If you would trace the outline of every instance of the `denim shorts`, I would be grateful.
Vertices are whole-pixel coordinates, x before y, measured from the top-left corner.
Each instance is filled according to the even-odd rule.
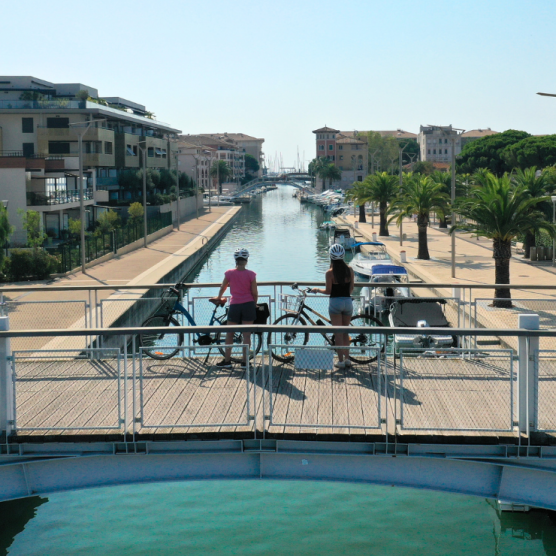
[[[238,304],[231,304],[229,307],[229,311],[227,316],[227,320],[231,322],[240,324],[245,321],[250,322],[255,321],[256,317],[256,305],[254,301]]]
[[[353,312],[353,301],[351,297],[331,297],[329,301],[329,311],[330,315],[347,315],[351,316]]]

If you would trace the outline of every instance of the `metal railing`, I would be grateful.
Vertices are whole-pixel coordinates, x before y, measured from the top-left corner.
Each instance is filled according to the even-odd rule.
[[[48,206],[72,203],[79,202],[81,197],[79,189],[75,190],[66,190],[44,191],[40,192],[36,191],[26,192],[27,206]],[[85,188],[83,194],[84,201],[94,200],[93,188]]]
[[[8,404],[7,432],[21,434],[84,432],[96,435],[108,430],[124,434],[142,435],[182,433],[251,435],[270,438],[310,433],[328,435],[379,434],[392,441],[407,432],[433,435],[450,433],[481,435],[504,432],[520,442],[534,431],[551,432],[556,426],[552,411],[556,387],[556,351],[520,349],[517,356],[510,350],[479,350],[467,348],[410,348],[397,353],[391,349],[390,328],[373,326],[371,334],[383,336],[382,347],[350,342],[346,355],[351,365],[339,364],[341,346],[290,345],[286,361],[274,358],[276,345],[270,343],[245,366],[216,367],[223,344],[208,352],[196,342],[176,346],[176,355],[164,361],[148,358],[139,340],[145,328],[68,329],[62,334],[55,330],[0,331],[0,352],[7,349],[8,357],[0,360],[0,371],[7,377],[11,396],[0,391],[0,403]],[[370,334],[369,327],[251,325],[218,328],[224,333],[229,330],[264,334],[347,334],[352,340]],[[533,345],[543,338],[556,342],[556,330],[456,329],[450,331],[457,337],[495,335]],[[64,349],[49,347],[10,353],[6,342],[56,336]],[[199,334],[215,333],[214,326],[174,327],[173,332],[194,338]],[[120,347],[95,348],[99,337],[110,337]],[[88,343],[84,349],[66,347],[85,339]],[[167,327],[149,329],[150,334],[165,334]],[[415,334],[415,328],[399,328],[400,334]],[[444,328],[429,328],[430,335],[442,334]]]

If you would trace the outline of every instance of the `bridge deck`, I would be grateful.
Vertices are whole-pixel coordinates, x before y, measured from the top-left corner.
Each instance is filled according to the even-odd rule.
[[[401,374],[399,361],[379,377],[376,364],[331,371],[300,370],[286,364],[274,365],[271,370],[258,360],[247,381],[246,372],[236,365],[233,369],[220,369],[214,366],[216,359],[211,357],[206,363],[203,358],[176,358],[170,361],[143,360],[142,374],[139,362],[128,359],[126,381],[123,361],[61,358],[16,360],[16,410],[17,436],[102,435],[123,433],[118,417],[124,419],[124,407],[127,403],[127,431],[131,431],[135,410],[136,432],[142,435],[193,434],[247,435],[263,428],[263,416],[272,416],[272,421],[265,420],[266,433],[271,436],[308,434],[323,438],[332,435],[371,436],[394,433],[394,424],[398,419],[398,432],[403,435],[448,436],[492,437],[517,438],[510,425],[515,418],[511,413],[510,373],[507,365],[495,362],[454,359],[405,359]],[[556,365],[549,365],[544,375],[542,403],[549,404],[553,400],[556,382]],[[137,381],[133,381],[134,365]],[[255,414],[256,422],[248,419]]]

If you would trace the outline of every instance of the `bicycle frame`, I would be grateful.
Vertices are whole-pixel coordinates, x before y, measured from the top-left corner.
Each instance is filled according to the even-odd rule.
[[[319,317],[324,321],[329,324],[331,324],[331,320],[318,312],[306,304],[306,295],[304,296],[303,302],[300,308],[296,313],[292,313],[298,318],[301,316],[305,317],[309,322],[313,327],[319,324],[309,316],[308,311]],[[323,337],[330,345],[334,345],[333,340],[325,333],[320,333]]]
[[[191,326],[197,326],[195,321],[187,309],[181,304],[182,296],[180,291],[180,295],[174,306],[172,310],[169,314],[180,313],[184,315]],[[227,311],[220,316],[216,318],[216,312],[220,306],[215,306],[210,319],[209,326],[212,326],[216,321],[221,322],[221,319],[227,315]],[[195,333],[197,340],[200,338],[201,334],[199,333]]]

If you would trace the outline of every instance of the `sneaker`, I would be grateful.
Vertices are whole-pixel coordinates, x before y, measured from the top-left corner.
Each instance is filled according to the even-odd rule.
[[[335,363],[334,366],[335,367],[339,369],[341,369],[345,368],[346,365],[345,362],[341,361],[339,361]]]
[[[231,361],[227,361],[226,359],[223,359],[217,363],[216,364],[215,366],[221,368],[231,368],[232,366],[232,365]]]
[[[352,365],[352,361],[348,359],[347,359],[344,361],[345,367],[351,367]]]

